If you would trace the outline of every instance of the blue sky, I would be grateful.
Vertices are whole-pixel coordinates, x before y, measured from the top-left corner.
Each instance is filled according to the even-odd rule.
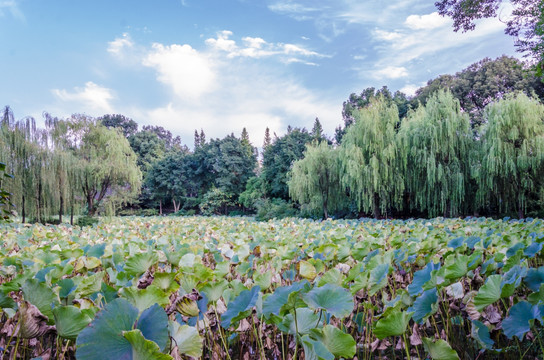
[[[77,112],[96,117],[108,113],[120,113],[132,118],[141,125],[151,124],[163,126],[182,138],[187,145],[192,146],[194,129],[203,129],[208,137],[222,137],[233,132],[238,135],[245,126],[254,145],[261,146],[266,126],[279,135],[284,134],[288,125],[310,128],[318,116],[329,136],[341,122],[342,103],[353,92],[359,93],[366,87],[387,85],[390,89],[411,93],[437,75],[456,72],[485,57],[495,58],[503,54],[515,55],[512,39],[504,35],[504,23],[495,18],[481,21],[474,32],[454,33],[449,19],[440,17],[435,11],[433,0],[391,0],[387,1],[349,0],[95,0],[0,0],[0,106],[11,105],[16,118],[33,116],[40,120],[44,111],[61,118]],[[502,20],[509,14],[506,6],[501,12]]]

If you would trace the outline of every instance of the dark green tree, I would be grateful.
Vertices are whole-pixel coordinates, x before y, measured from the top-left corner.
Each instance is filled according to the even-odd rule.
[[[127,138],[137,133],[138,129],[138,124],[133,120],[120,114],[108,114],[98,118],[98,121],[104,126],[108,128],[118,128],[122,130],[123,135]]]
[[[269,146],[271,145],[272,141],[271,139],[270,132],[269,128],[267,127],[265,131],[264,139],[263,144],[263,148],[262,146],[263,151]]]
[[[287,174],[294,162],[302,158],[305,150],[306,144],[311,142],[312,136],[304,129],[295,128],[283,136],[275,139],[273,143],[265,149],[263,155],[262,176],[266,184],[268,196],[273,197],[281,198],[285,200],[289,200],[289,192],[287,184]]]

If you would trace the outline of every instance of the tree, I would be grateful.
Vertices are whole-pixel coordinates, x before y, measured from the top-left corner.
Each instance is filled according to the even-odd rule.
[[[381,97],[389,104],[394,104],[397,106],[399,119],[402,120],[406,115],[410,107],[410,101],[404,93],[396,91],[393,95],[386,85],[381,88],[377,90],[373,87],[366,88],[358,95],[353,93],[349,96],[348,100],[343,103],[343,108],[342,113],[344,124],[344,129],[340,125],[335,131],[335,140],[337,144],[341,143],[342,139],[346,132],[348,127],[354,123],[355,119],[354,115],[357,111],[370,105],[374,99]]]
[[[162,214],[162,204],[166,201],[171,201],[175,212],[179,211],[182,203],[182,198],[186,196],[187,192],[187,188],[186,184],[188,180],[184,171],[184,160],[189,153],[178,151],[168,153],[165,157],[154,163],[147,174],[145,183],[150,189],[153,198],[159,201],[160,205],[160,214]]]
[[[248,179],[255,175],[254,173],[257,163],[256,158],[251,148],[251,145],[245,144],[239,139],[232,135],[229,135],[222,139],[211,140],[207,152],[207,160],[210,165],[210,169],[213,175],[213,185],[222,191],[237,198],[245,189]]]
[[[127,138],[128,139],[130,146],[137,156],[137,164],[144,175],[153,165],[155,161],[160,160],[168,150],[165,140],[159,137],[156,132],[149,130],[143,130]]]
[[[537,69],[537,73],[541,76],[544,69],[544,18],[543,14],[544,6],[542,1],[530,0],[512,0],[508,2],[513,5],[512,16],[506,20],[506,25],[505,33],[515,38],[514,44],[519,52],[523,53],[527,56],[532,57]],[[499,16],[498,11],[503,0],[440,0],[434,3],[439,13],[443,16],[450,16],[454,21],[454,31],[467,31],[474,30],[476,25],[475,20],[483,18],[489,18]]]
[[[56,137],[64,139],[64,148],[70,151],[77,159],[76,165],[82,193],[86,201],[88,214],[94,216],[104,200],[108,200],[110,206],[117,206],[135,198],[140,191],[142,175],[137,165],[137,157],[126,139],[119,132],[106,128],[93,119],[82,115],[73,115],[70,119],[57,121],[56,126]]]
[[[417,107],[418,103],[425,104],[434,93],[443,89],[449,89],[454,97],[458,99],[462,110],[470,115],[471,121],[474,129],[482,125],[484,108],[490,103],[500,99],[509,93],[522,91],[528,95],[535,94],[542,99],[544,98],[544,84],[532,74],[526,72],[528,66],[514,57],[502,56],[494,60],[487,58],[473,64],[454,75],[442,75],[428,82],[425,87],[418,89],[415,96],[412,100],[412,107]]]
[[[324,139],[323,129],[321,124],[319,120],[320,119],[316,117],[311,133],[313,141],[320,141],[323,139]]]
[[[2,184],[5,178],[13,178],[13,175],[9,174],[6,170],[6,163],[0,163],[0,222],[9,222],[12,214],[9,208],[13,206],[10,200],[11,194],[3,188]]]
[[[393,208],[401,206],[401,201],[404,188],[404,183],[402,178],[396,138],[396,129],[399,121],[397,105],[387,101],[386,97],[381,96],[372,100],[368,106],[355,112],[355,122],[348,128],[341,147],[340,162],[343,175],[343,183],[349,190],[356,202],[359,209],[378,217],[385,214]]]
[[[444,216],[455,216],[466,213],[468,200],[470,179],[470,171],[469,156],[472,149],[472,134],[468,116],[461,112],[459,101],[448,91],[441,90],[435,93],[428,101],[425,107],[421,107],[411,113],[401,125],[398,136],[399,140],[399,148],[403,154],[406,189],[409,195],[410,208],[427,213],[429,217]]]
[[[509,96],[504,99],[489,105],[485,113],[487,123],[482,131],[481,144],[481,164],[476,173],[476,177],[479,186],[477,199],[480,206],[484,207],[495,206],[503,213],[516,213],[522,218],[527,208],[528,201],[532,194],[542,192],[544,185],[543,179],[544,169],[544,106],[535,99],[530,98],[523,94]]]
[[[264,139],[263,144],[263,151],[269,146],[270,146],[272,142],[271,140],[270,131],[268,127],[267,127],[265,131]]]
[[[247,182],[245,191],[240,194],[239,198],[239,202],[245,207],[250,209],[254,209],[258,201],[266,198],[266,185],[262,177],[255,176],[250,178]]]
[[[121,130],[123,134],[126,138],[137,133],[138,129],[138,125],[135,121],[120,114],[108,114],[98,118],[98,121],[104,126],[108,128],[117,128]]]
[[[148,131],[156,134],[164,143],[167,150],[175,149],[175,148],[179,149],[181,146],[181,140],[179,136],[174,137],[170,131],[165,129],[161,126],[152,126],[148,125],[143,127],[142,131]]]
[[[338,150],[330,147],[325,140],[320,143],[315,142],[307,146],[304,154],[304,158],[295,162],[290,173],[288,184],[289,188],[289,193],[292,198],[302,204],[306,204],[313,208],[321,208],[324,220],[329,217],[329,211],[333,211],[339,209],[342,205],[346,196],[341,180],[338,154]]]
[[[306,144],[312,141],[311,135],[304,129],[295,128],[290,130],[287,134],[279,138],[276,138],[274,142],[263,151],[263,161],[262,176],[266,184],[267,190],[267,194],[271,197],[277,197],[285,200],[289,200],[289,192],[287,184],[287,174],[294,162],[302,158],[304,153]]]

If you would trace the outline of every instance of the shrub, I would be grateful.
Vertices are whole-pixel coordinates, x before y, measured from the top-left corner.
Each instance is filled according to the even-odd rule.
[[[278,198],[271,199],[262,199],[256,202],[257,212],[256,219],[262,221],[266,221],[274,218],[279,219],[289,217],[294,217],[299,216],[299,212],[294,206],[294,204]]]

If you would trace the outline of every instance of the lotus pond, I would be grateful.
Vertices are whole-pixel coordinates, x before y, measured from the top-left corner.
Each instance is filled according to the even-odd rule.
[[[2,359],[266,359],[455,359],[542,359],[544,348],[544,259],[543,255],[544,227],[540,219],[513,220],[469,219],[312,221],[299,219],[259,222],[246,218],[206,217],[107,218],[92,227],[3,225],[0,229],[0,353]]]

